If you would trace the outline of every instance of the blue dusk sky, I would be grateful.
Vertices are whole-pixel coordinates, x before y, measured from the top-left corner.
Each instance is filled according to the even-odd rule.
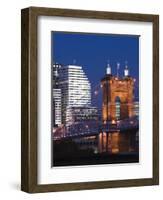
[[[100,107],[101,101],[101,91],[99,90],[99,97],[94,97],[94,91],[99,89],[100,82],[100,81],[104,76],[106,72],[106,67],[109,59],[112,70],[112,74],[116,75],[117,66],[116,68],[117,61],[120,63],[119,76],[123,77],[124,66],[127,61],[131,77],[135,77],[137,81],[135,90],[135,94],[138,98],[138,88],[139,66],[139,36],[133,35],[125,35],[103,34],[72,33],[64,32],[52,32],[52,59],[53,63],[59,63],[65,65],[74,64],[82,66],[84,71],[88,77],[91,84],[92,92],[92,102],[94,105],[98,104]],[[97,104],[95,101],[98,101]]]

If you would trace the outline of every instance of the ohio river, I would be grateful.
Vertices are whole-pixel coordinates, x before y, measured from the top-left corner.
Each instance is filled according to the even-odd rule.
[[[139,134],[138,129],[133,129],[133,130],[106,132],[95,133],[94,135],[88,136],[83,136],[71,138],[64,138],[57,140],[53,140],[53,166],[60,166],[83,165],[105,164],[124,163],[128,163],[139,162]]]
[[[100,133],[95,136],[92,136],[82,137],[74,140],[78,145],[80,149],[93,149],[94,151],[94,153],[99,153],[108,152],[109,154],[128,153],[134,152],[138,152],[139,148],[139,136],[138,131],[128,131],[122,132],[116,131],[118,132],[106,132]]]

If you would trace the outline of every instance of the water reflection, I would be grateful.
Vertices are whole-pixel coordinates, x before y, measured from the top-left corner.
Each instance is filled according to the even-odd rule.
[[[98,136],[94,136],[84,137],[79,139],[75,139],[75,141],[78,145],[80,149],[93,149],[94,151],[94,153],[100,153],[107,152],[111,154],[125,153],[134,152],[138,152],[138,132],[134,131],[124,132],[120,132],[116,131],[118,132],[111,132],[113,133],[107,132],[100,132]]]

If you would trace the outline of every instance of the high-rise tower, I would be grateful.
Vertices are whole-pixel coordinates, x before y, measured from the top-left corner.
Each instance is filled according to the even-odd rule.
[[[53,87],[52,89],[53,93],[52,91],[53,101],[53,122],[54,126],[59,125],[63,124],[62,123],[61,114],[61,89],[59,87],[59,70],[61,67],[61,65],[59,64],[54,64],[53,67]]]
[[[70,109],[72,109],[72,107],[87,107],[91,106],[91,86],[89,81],[86,75],[81,66],[73,65],[70,65],[66,66],[62,66],[59,70],[59,88],[61,89],[62,93],[62,117],[63,123],[65,123],[70,120]]]

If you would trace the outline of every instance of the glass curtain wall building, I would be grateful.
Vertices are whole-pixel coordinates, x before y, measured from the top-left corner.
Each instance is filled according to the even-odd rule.
[[[69,123],[71,123],[71,115],[70,111],[72,110],[72,107],[90,107],[91,105],[91,86],[89,81],[86,75],[81,66],[73,65],[69,65],[67,66],[63,66],[60,68],[59,69],[59,88],[61,89],[62,93],[62,121],[64,124]]]

